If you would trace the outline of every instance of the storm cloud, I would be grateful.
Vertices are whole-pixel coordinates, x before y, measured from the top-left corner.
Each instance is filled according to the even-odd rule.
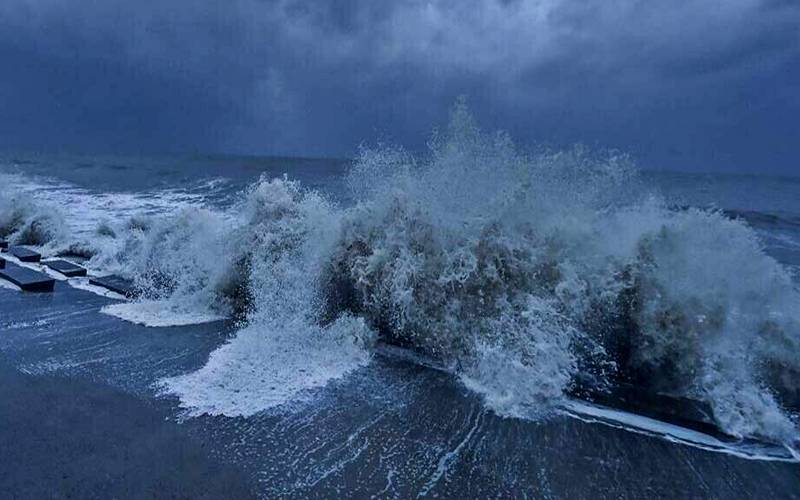
[[[391,142],[422,149],[433,127],[442,124],[455,98],[464,94],[483,127],[507,129],[519,143],[564,146],[577,142],[630,152],[644,167],[692,170],[737,170],[800,174],[800,3],[783,0],[679,0],[667,3],[636,0],[605,1],[441,0],[305,2],[282,0],[139,0],[5,0],[0,7],[0,149],[76,149],[107,152],[152,152],[185,151],[332,156],[351,156],[360,143]]]

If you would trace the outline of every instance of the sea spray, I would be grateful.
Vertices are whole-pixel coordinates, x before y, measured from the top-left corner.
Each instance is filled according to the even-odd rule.
[[[0,239],[19,245],[27,245],[43,247],[50,245],[64,234],[63,225],[63,218],[59,210],[51,204],[33,201],[25,191],[12,188],[14,180],[19,179],[19,175],[3,175],[0,179],[2,183],[0,190]]]
[[[179,395],[184,406],[193,414],[247,415],[304,398],[313,390],[347,374],[368,362],[374,335],[363,319],[345,314],[324,325],[319,320],[318,310],[324,298],[320,296],[319,277],[338,232],[339,213],[320,194],[302,190],[298,184],[283,178],[261,182],[249,191],[241,208],[244,223],[230,234],[247,249],[246,259],[248,300],[253,306],[248,312],[246,325],[229,343],[212,353],[207,364],[199,371],[163,381],[164,390]]]
[[[800,298],[785,269],[764,253],[754,232],[740,221],[729,220],[716,211],[670,210],[664,202],[642,189],[636,171],[625,156],[592,154],[583,149],[527,155],[519,153],[505,134],[482,134],[462,106],[457,107],[447,135],[434,139],[429,156],[420,160],[394,148],[363,151],[350,176],[357,205],[345,213],[341,241],[330,264],[327,296],[335,306],[365,318],[386,339],[439,358],[502,415],[538,415],[558,404],[579,379],[600,388],[624,381],[648,390],[708,401],[722,430],[737,436],[759,435],[787,442],[796,438],[796,423],[775,394],[785,391],[764,367],[778,365],[797,373]]]
[[[635,363],[646,368],[654,381],[663,385],[663,390],[688,394],[709,401],[723,429],[737,436],[762,434],[789,440],[794,433],[794,424],[783,413],[772,391],[783,391],[779,381],[771,379],[764,366],[775,362],[797,370],[796,356],[800,329],[800,297],[787,272],[777,262],[766,256],[752,230],[738,222],[727,219],[719,213],[691,210],[669,214],[662,227],[644,237],[640,245],[636,287],[638,304],[634,313],[638,327],[634,333]]]
[[[645,391],[684,396],[708,402],[722,431],[738,436],[759,436],[788,443],[798,437],[792,410],[797,408],[800,349],[800,296],[786,269],[765,253],[753,229],[714,210],[674,209],[646,189],[631,161],[625,155],[593,152],[579,146],[565,151],[521,152],[506,134],[484,134],[460,104],[447,130],[433,138],[427,155],[413,155],[395,146],[363,149],[348,177],[353,205],[342,207],[286,178],[261,178],[227,211],[212,210],[194,202],[169,203],[169,211],[97,217],[103,211],[91,205],[95,229],[50,236],[53,249],[84,248],[92,269],[118,272],[135,280],[145,293],[141,303],[131,303],[132,317],[180,311],[180,318],[227,314],[239,317],[242,329],[198,371],[164,381],[164,387],[195,413],[250,414],[291,401],[368,363],[375,336],[438,359],[500,415],[537,419],[559,405],[580,386],[605,387],[630,383]],[[54,213],[11,193],[0,205],[0,217],[12,238],[44,214]]]

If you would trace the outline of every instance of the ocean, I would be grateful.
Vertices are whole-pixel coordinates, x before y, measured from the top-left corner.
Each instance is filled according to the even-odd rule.
[[[800,490],[797,412],[800,402],[800,178],[641,171],[625,156],[577,147],[566,151],[522,151],[503,135],[483,134],[464,118],[418,155],[393,147],[364,148],[354,160],[199,156],[114,156],[10,154],[0,155],[0,239],[80,264],[95,276],[115,274],[131,282],[137,297],[130,300],[89,283],[89,278],[64,278],[38,264],[21,264],[58,278],[52,294],[24,293],[0,279],[0,407],[0,490],[31,498],[47,496],[188,497],[406,498],[411,496],[548,498],[735,497],[797,497]]]

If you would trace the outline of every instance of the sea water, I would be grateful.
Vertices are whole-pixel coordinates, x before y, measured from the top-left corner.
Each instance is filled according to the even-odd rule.
[[[502,418],[538,422],[572,407],[577,384],[601,390],[623,383],[654,393],[690,398],[707,404],[720,431],[733,438],[761,439],[791,448],[796,445],[800,346],[800,179],[750,175],[680,173],[643,170],[628,156],[577,147],[563,151],[519,148],[506,134],[483,132],[463,109],[457,109],[448,128],[431,140],[430,151],[412,153],[397,147],[364,148],[354,160],[220,157],[110,157],[16,154],[0,159],[0,238],[80,261],[94,274],[116,273],[134,281],[141,298],[101,306],[103,314],[151,327],[187,326],[229,318],[236,323],[232,336],[195,369],[156,379],[157,394],[176,396],[186,416],[250,417],[310,401],[314,391],[347,378],[371,364],[380,344],[394,344],[433,362],[481,401],[483,411]]]

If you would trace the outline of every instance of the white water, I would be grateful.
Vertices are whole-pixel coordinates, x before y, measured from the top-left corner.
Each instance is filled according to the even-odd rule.
[[[369,362],[370,355],[361,342],[362,337],[369,336],[367,328],[359,321],[344,320],[327,329],[316,328],[301,321],[295,324],[281,322],[276,324],[257,323],[238,332],[236,338],[212,353],[206,365],[196,372],[164,380],[162,386],[164,392],[178,395],[182,406],[192,415],[204,414],[234,416],[247,416],[301,399],[311,394],[311,390],[324,386],[332,380],[342,377]]]
[[[363,151],[348,179],[356,205],[345,209],[287,179],[262,179],[226,214],[202,207],[202,200],[172,192],[131,198],[109,224],[95,194],[58,194],[31,201],[7,192],[0,200],[0,222],[22,214],[15,238],[38,219],[51,233],[43,248],[75,246],[60,228],[73,227],[91,253],[90,266],[128,274],[146,292],[143,301],[106,308],[106,312],[150,325],[203,320],[240,312],[247,325],[199,371],[163,381],[164,390],[175,394],[192,414],[248,415],[289,402],[368,363],[376,331],[444,362],[499,415],[536,419],[564,404],[568,390],[579,374],[609,384],[620,370],[646,374],[647,389],[708,401],[721,428],[734,436],[764,436],[787,443],[797,438],[797,426],[776,395],[789,387],[800,366],[800,297],[785,269],[765,254],[755,233],[744,224],[704,210],[672,211],[642,187],[634,168],[624,156],[592,154],[579,148],[564,152],[520,153],[505,135],[482,134],[462,107],[456,109],[448,132],[434,139],[429,156],[418,158],[392,147]],[[154,200],[158,207],[142,213],[133,207]],[[630,345],[629,355],[621,358],[618,343]],[[779,366],[777,379],[765,368]],[[57,221],[83,220],[74,226]],[[69,203],[82,208],[70,213]]]
[[[183,310],[173,307],[163,301],[144,300],[140,301],[107,305],[102,308],[100,312],[134,323],[152,327],[158,327],[181,326],[214,322],[223,320],[227,317],[209,311]]]
[[[706,434],[639,415],[598,406],[578,401],[568,401],[560,412],[568,416],[585,422],[609,426],[651,436],[713,452],[722,453],[750,460],[774,461],[795,463],[800,462],[800,458],[795,450],[789,447],[783,449],[770,446],[763,446],[756,444],[726,443]]]
[[[638,178],[624,157],[594,157],[581,150],[528,156],[518,153],[506,137],[481,134],[462,109],[458,109],[447,135],[434,144],[430,159],[419,165],[397,150],[365,151],[352,176],[361,204],[347,214],[336,266],[348,275],[360,303],[357,309],[374,321],[388,325],[395,335],[455,364],[465,384],[481,394],[497,413],[512,416],[535,416],[560,403],[579,366],[589,366],[601,382],[623,361],[635,370],[646,370],[652,389],[708,401],[721,428],[735,436],[764,435],[789,442],[797,436],[795,424],[777,402],[762,367],[772,362],[796,373],[800,350],[800,297],[785,269],[764,253],[752,229],[716,213],[697,210],[675,212],[636,186]],[[621,336],[631,344],[631,359],[620,360],[610,351]]]
[[[97,237],[100,229],[113,230],[129,220],[169,214],[186,207],[202,205],[203,200],[201,195],[178,190],[164,190],[147,193],[99,193],[49,179],[37,178],[33,179],[17,174],[0,174],[2,185],[0,189],[0,228],[12,231],[4,236],[21,244],[41,246],[50,251],[68,250],[73,245],[77,251],[85,246],[95,250],[100,243]]]

